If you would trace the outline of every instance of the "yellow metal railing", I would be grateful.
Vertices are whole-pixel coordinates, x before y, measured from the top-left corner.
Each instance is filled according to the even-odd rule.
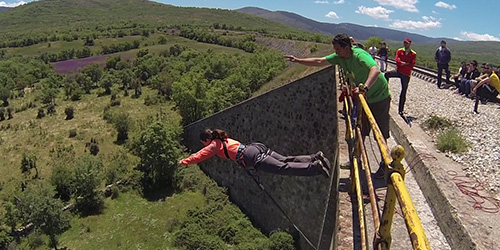
[[[375,235],[373,239],[373,249],[390,249],[392,240],[391,235],[392,221],[394,216],[396,201],[398,201],[401,208],[413,248],[422,250],[431,249],[416,211],[404,183],[405,169],[402,163],[404,156],[404,150],[402,146],[396,146],[389,152],[388,147],[384,138],[367,103],[363,94],[356,94],[358,106],[357,110],[357,123],[353,126],[353,120],[351,115],[353,110],[353,101],[349,90],[348,93],[344,98],[344,113],[346,120],[346,138],[349,148],[349,156],[351,164],[351,172],[350,176],[351,182],[350,193],[355,193],[357,197],[356,201],[358,206],[359,228],[361,235],[361,249],[368,249],[368,238],[365,225],[366,218],[365,217],[359,169],[361,163],[365,173],[372,212],[375,231]],[[384,169],[387,174],[387,190],[384,203],[384,209],[381,218],[379,216],[379,209],[376,201],[376,197],[371,178],[371,172],[360,128],[362,116],[365,116],[369,122],[384,162]],[[342,70],[338,71],[342,74]]]

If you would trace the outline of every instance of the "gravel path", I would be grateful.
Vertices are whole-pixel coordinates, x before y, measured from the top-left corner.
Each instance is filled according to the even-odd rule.
[[[446,155],[462,165],[462,168],[468,176],[472,176],[479,182],[483,184],[485,188],[496,194],[497,199],[500,197],[500,105],[493,103],[489,103],[485,105],[479,104],[479,114],[473,113],[474,100],[466,98],[460,95],[454,93],[455,91],[447,89],[438,89],[435,84],[420,79],[416,77],[412,77],[409,85],[405,107],[405,115],[417,118],[413,122],[413,126],[420,126],[433,114],[451,120],[454,126],[458,128],[471,146],[468,152],[461,154],[446,153]],[[398,78],[391,78],[389,84],[393,103],[397,108],[401,86],[400,82]],[[434,134],[430,134],[434,140],[438,137]]]

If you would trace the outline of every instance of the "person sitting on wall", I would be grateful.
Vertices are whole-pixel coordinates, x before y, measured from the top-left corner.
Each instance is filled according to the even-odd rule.
[[[200,134],[200,140],[205,147],[190,156],[179,161],[178,164],[183,165],[196,164],[216,156],[234,161],[246,168],[252,167],[258,170],[275,174],[301,176],[309,176],[322,175],[328,178],[330,175],[330,163],[321,151],[311,155],[289,156],[284,156],[272,150],[262,143],[251,143],[246,145],[229,137],[225,131],[220,129],[205,129]]]

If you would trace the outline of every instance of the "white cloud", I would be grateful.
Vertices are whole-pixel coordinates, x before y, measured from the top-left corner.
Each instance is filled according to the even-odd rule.
[[[454,40],[463,41],[463,39],[458,37],[453,37]]]
[[[356,9],[356,13],[367,15],[376,19],[390,20],[389,15],[389,14],[394,12],[394,11],[386,9],[380,6],[372,8],[367,7],[363,6],[359,6],[358,9],[357,11]]]
[[[373,0],[375,1],[382,5],[386,6],[390,6],[410,12],[414,12],[417,13],[419,12],[415,5],[417,2],[418,4],[418,0]]]
[[[435,6],[438,7],[452,10],[455,9],[456,9],[456,5],[453,4],[451,5],[447,3],[440,1],[436,3]]]
[[[23,1],[19,1],[12,3],[7,3],[3,1],[0,2],[0,7],[16,7],[20,5],[26,4],[27,3]]]
[[[343,0],[337,0],[339,1],[334,1],[333,4],[338,4],[336,5],[340,4],[344,4],[346,2]]]
[[[465,38],[465,40],[478,41],[500,41],[500,38],[498,38],[488,34],[479,34],[471,32],[462,31],[461,33],[460,33],[463,38]]]
[[[329,2],[327,1],[316,1],[313,3],[320,4],[329,4]]]
[[[422,17],[423,21],[401,20],[397,20],[388,26],[392,28],[403,29],[420,30],[424,30],[440,28],[441,26],[441,22],[435,18],[431,17],[424,16]]]
[[[325,15],[325,17],[337,19],[339,19],[338,15],[334,12],[332,11],[329,12],[329,13]]]

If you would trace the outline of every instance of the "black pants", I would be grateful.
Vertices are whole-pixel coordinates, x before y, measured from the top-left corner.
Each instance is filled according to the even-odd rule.
[[[478,105],[480,100],[483,100],[496,101],[496,98],[499,93],[498,92],[496,89],[488,85],[482,85],[477,91],[475,100],[474,111],[477,112]]]
[[[391,98],[389,97],[385,99],[375,103],[367,103],[370,109],[381,132],[385,139],[389,139],[389,124],[390,114],[389,116]],[[365,113],[363,116],[361,132],[363,136],[368,136],[371,130],[371,127],[368,119]]]
[[[446,83],[449,84],[450,74],[449,65],[447,64],[439,64],[438,62],[437,66],[438,70],[437,75],[437,85],[439,89],[441,87],[442,77],[442,70],[445,70],[446,76]]]
[[[403,113],[406,100],[406,95],[410,79],[410,76],[405,75],[400,72],[396,71],[392,70],[394,71],[389,71],[384,74],[384,75],[389,83],[389,79],[395,77],[400,78],[401,82],[401,91],[399,99],[399,106],[398,111],[399,113]]]
[[[251,143],[245,147],[243,154],[243,159],[246,167],[253,167],[257,170],[263,171],[275,174],[302,176],[307,176],[322,175],[322,168],[315,159],[313,155],[288,156],[284,156],[270,149],[262,143]]]

